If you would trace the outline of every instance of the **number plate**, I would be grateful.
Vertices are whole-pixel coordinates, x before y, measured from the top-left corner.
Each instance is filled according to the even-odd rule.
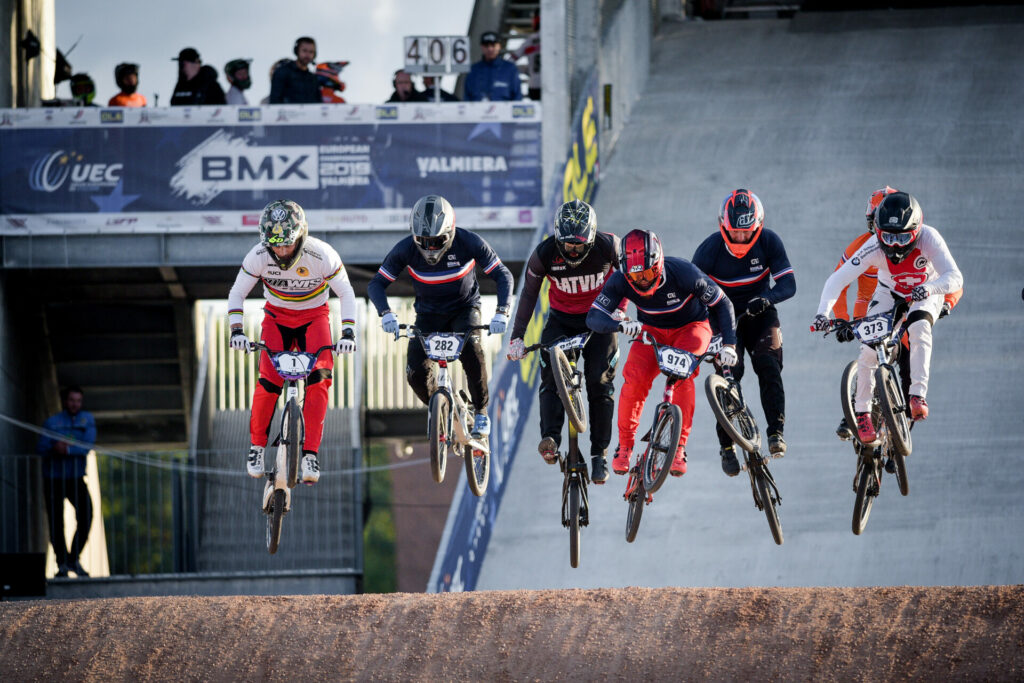
[[[669,347],[663,347],[659,349],[658,358],[658,363],[661,370],[672,375],[682,377],[687,377],[691,374],[693,361],[695,356],[683,350],[676,349]]]
[[[722,335],[714,335],[711,339],[707,349],[707,353],[712,353],[716,354],[720,352],[723,346]]]
[[[437,334],[429,334],[425,341],[426,353],[428,357],[433,360],[454,360],[459,356],[462,341],[458,335],[439,333]]]
[[[404,41],[405,70],[410,73],[441,74],[457,72],[468,72],[470,68],[470,44],[467,36],[405,36]]]
[[[589,335],[587,334],[580,334],[561,341],[554,344],[564,352],[566,352],[583,348]]]
[[[867,343],[879,340],[887,336],[891,329],[891,322],[888,317],[883,315],[869,318],[862,321],[854,327],[856,336],[863,342]]]
[[[316,362],[316,358],[311,354],[300,352],[282,352],[273,357],[274,364],[279,374],[286,379],[301,379],[307,376]]]

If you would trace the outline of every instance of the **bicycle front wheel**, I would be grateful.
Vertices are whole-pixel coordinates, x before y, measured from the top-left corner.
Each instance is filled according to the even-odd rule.
[[[857,419],[854,404],[856,396],[857,386],[857,361],[851,361],[846,367],[842,373],[840,390],[840,397],[842,409],[848,428],[853,432],[856,439],[857,429]]]
[[[895,465],[895,472],[899,490],[902,496],[907,496],[909,493],[909,482],[907,474],[906,460],[904,456],[893,449],[891,455]]]
[[[289,488],[294,488],[298,483],[302,436],[301,411],[296,401],[292,399],[286,404],[282,418],[282,442],[286,448],[286,466],[287,484]]]
[[[876,392],[879,398],[880,409],[894,450],[903,457],[910,455],[912,447],[910,428],[902,391],[898,377],[890,365],[880,365],[875,372]]]
[[[489,451],[476,455],[471,447],[467,445],[464,449],[464,458],[468,485],[473,494],[478,497],[482,496],[486,491],[489,479],[490,461],[490,455]]]
[[[736,386],[720,375],[710,374],[705,382],[705,392],[717,421],[733,441],[741,448],[752,453],[757,452],[760,447],[760,433],[755,420],[748,406],[744,403]]]
[[[641,482],[637,482],[636,488],[628,500],[628,507],[626,525],[626,540],[631,543],[635,540],[638,530],[646,501],[646,495]]]
[[[267,515],[267,531],[266,538],[267,548],[270,554],[276,554],[280,542],[283,517],[285,513],[286,495],[285,491],[281,489],[276,489],[272,495],[270,509]]]
[[[659,413],[651,433],[643,463],[642,472],[644,489],[648,492],[653,493],[657,491],[665,481],[669,473],[671,465],[678,447],[682,424],[682,415],[681,410],[676,404],[668,404],[659,408]]]
[[[856,493],[852,524],[852,530],[855,535],[860,535],[866,526],[873,503],[878,494],[876,477],[872,463],[862,460],[860,464],[858,484]]]
[[[575,370],[562,349],[553,346],[548,353],[552,364],[552,372],[557,392],[569,420],[578,433],[582,434],[587,430],[588,424],[586,406],[583,401],[582,390],[575,379]]]
[[[447,456],[451,436],[447,433],[451,408],[451,401],[445,393],[439,391],[434,393],[430,399],[428,415],[428,436],[431,471],[434,481],[440,483],[444,480]]]
[[[758,495],[763,510],[765,514],[774,540],[777,545],[783,545],[783,534],[776,507],[776,502],[772,496],[772,490],[768,483],[766,475],[760,468],[756,468],[753,474]]]
[[[580,482],[573,478],[569,483],[569,522],[570,544],[570,564],[572,568],[577,568],[579,564],[581,533],[580,535],[580,520],[581,498]]]

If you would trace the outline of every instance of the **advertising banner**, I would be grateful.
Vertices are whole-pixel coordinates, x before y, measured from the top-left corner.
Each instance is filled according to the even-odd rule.
[[[491,473],[488,488],[484,496],[478,498],[470,493],[467,486],[461,485],[452,506],[427,590],[431,592],[475,590],[511,468],[520,444],[520,438],[538,391],[539,377],[539,354],[533,353],[520,362],[507,362],[503,357],[496,362],[490,388],[491,399],[489,413],[493,428],[491,434]],[[578,198],[590,203],[596,194],[599,173],[598,156],[597,82],[592,78],[573,122],[571,148],[563,172],[556,177],[557,186],[545,210],[543,222],[536,232],[533,244],[539,243],[551,230],[556,210],[562,203]],[[548,313],[547,280],[545,280],[534,312],[523,339],[526,345],[538,342]],[[523,280],[521,276],[518,282],[521,290]]]
[[[423,194],[441,193],[455,206],[462,227],[536,227],[541,206],[540,107],[535,103],[419,103],[403,105],[327,105],[145,109],[56,109],[0,111],[0,216],[0,234],[26,234],[196,231],[213,232],[249,231],[265,203],[284,196],[299,202],[321,230],[386,229],[405,225],[413,202]]]

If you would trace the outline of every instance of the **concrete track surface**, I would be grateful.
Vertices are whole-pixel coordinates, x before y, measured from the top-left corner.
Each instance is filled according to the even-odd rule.
[[[649,83],[610,159],[604,159],[597,208],[599,227],[622,234],[635,226],[656,230],[670,254],[690,258],[701,240],[716,229],[721,198],[737,187],[758,193],[766,208],[766,225],[781,235],[795,270],[799,293],[779,306],[784,332],[788,454],[770,464],[783,496],[784,546],[773,544],[764,516],[755,509],[746,473],[732,480],[722,473],[702,376],[697,379],[697,410],[688,447],[689,473],[667,483],[645,512],[636,543],[625,543],[624,478],[614,476],[607,486],[591,486],[591,524],[583,531],[581,568],[569,568],[567,532],[559,524],[561,474],[535,455],[539,434],[536,407],[512,472],[477,588],[488,589],[642,586],[818,586],[1015,584],[1024,582],[1024,450],[1022,367],[1024,256],[1024,127],[1024,48],[1020,39],[1022,8],[802,14],[791,20],[696,22],[666,26],[656,41]],[[927,222],[941,231],[965,276],[965,296],[953,314],[936,325],[929,396],[931,418],[915,427],[909,467],[910,495],[904,499],[887,475],[863,536],[851,534],[855,459],[851,446],[836,439],[840,374],[857,349],[808,332],[824,282],[848,242],[864,230],[864,208],[871,191],[889,183],[918,197]],[[750,362],[743,385],[759,419],[764,419]],[[657,379],[640,426],[645,431],[664,382]]]
[[[620,589],[343,596],[135,598],[0,604],[0,680],[214,680],[394,680],[398,681],[621,680],[1019,680],[1024,674],[1024,604],[1021,587],[969,588],[789,589]]]

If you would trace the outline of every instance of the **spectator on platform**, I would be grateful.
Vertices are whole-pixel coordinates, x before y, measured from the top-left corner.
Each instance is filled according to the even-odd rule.
[[[391,96],[387,101],[388,103],[399,102],[423,102],[428,101],[426,94],[416,89],[413,83],[411,75],[403,69],[395,71],[392,83],[394,90]]]
[[[43,490],[49,522],[50,538],[58,566],[57,577],[67,577],[70,570],[80,577],[87,577],[88,573],[80,564],[80,554],[88,538],[93,512],[92,503],[85,479],[86,469],[86,457],[96,440],[96,428],[93,416],[83,409],[83,393],[80,387],[68,386],[60,393],[64,409],[46,420],[42,427],[49,432],[59,434],[73,440],[74,444],[43,434],[38,440],[37,451],[43,458]],[[70,549],[66,545],[64,523],[64,499],[70,501],[76,512],[76,529]]]
[[[514,63],[501,57],[501,44],[497,33],[489,31],[482,34],[480,42],[483,59],[473,64],[465,82],[465,101],[517,101],[522,99],[519,73]]]
[[[115,80],[120,92],[109,100],[108,106],[115,107],[144,107],[148,104],[146,98],[137,91],[139,81],[138,74],[138,65],[129,63],[121,63],[116,66],[114,72]]]
[[[322,100],[317,75],[308,69],[314,61],[317,53],[315,40],[307,36],[302,36],[296,40],[293,48],[294,60],[290,60],[276,69],[273,74],[271,83],[270,104],[320,103]]]
[[[292,59],[286,57],[278,60],[270,67],[269,74],[269,80],[272,85],[274,76],[278,69],[292,61]],[[260,104],[265,105],[270,104],[270,94],[261,99]]]
[[[225,65],[224,70],[226,78],[230,86],[226,94],[226,102],[230,105],[247,105],[248,103],[244,91],[251,87],[251,80],[249,72],[249,64],[253,61],[250,59],[238,58],[230,61]]]
[[[538,11],[533,14],[532,32],[512,55],[512,60],[517,63],[521,58],[527,57],[526,72],[528,76],[528,95],[531,100],[541,100],[541,85],[540,16]]]
[[[83,73],[73,74],[70,80],[70,85],[73,101],[73,106],[83,107],[90,106],[97,106],[92,103],[96,93],[95,83],[88,74]]]
[[[424,93],[426,101],[435,102],[435,79],[440,80],[434,76],[425,75],[423,78],[425,88]],[[440,102],[460,102],[459,98],[450,92],[446,91],[442,88],[439,88]]]
[[[178,61],[178,78],[170,104],[174,106],[183,105],[222,105],[227,103],[224,92],[217,81],[217,73],[212,67],[202,64],[199,53],[192,47],[181,49],[177,58],[172,58],[172,61]]]

